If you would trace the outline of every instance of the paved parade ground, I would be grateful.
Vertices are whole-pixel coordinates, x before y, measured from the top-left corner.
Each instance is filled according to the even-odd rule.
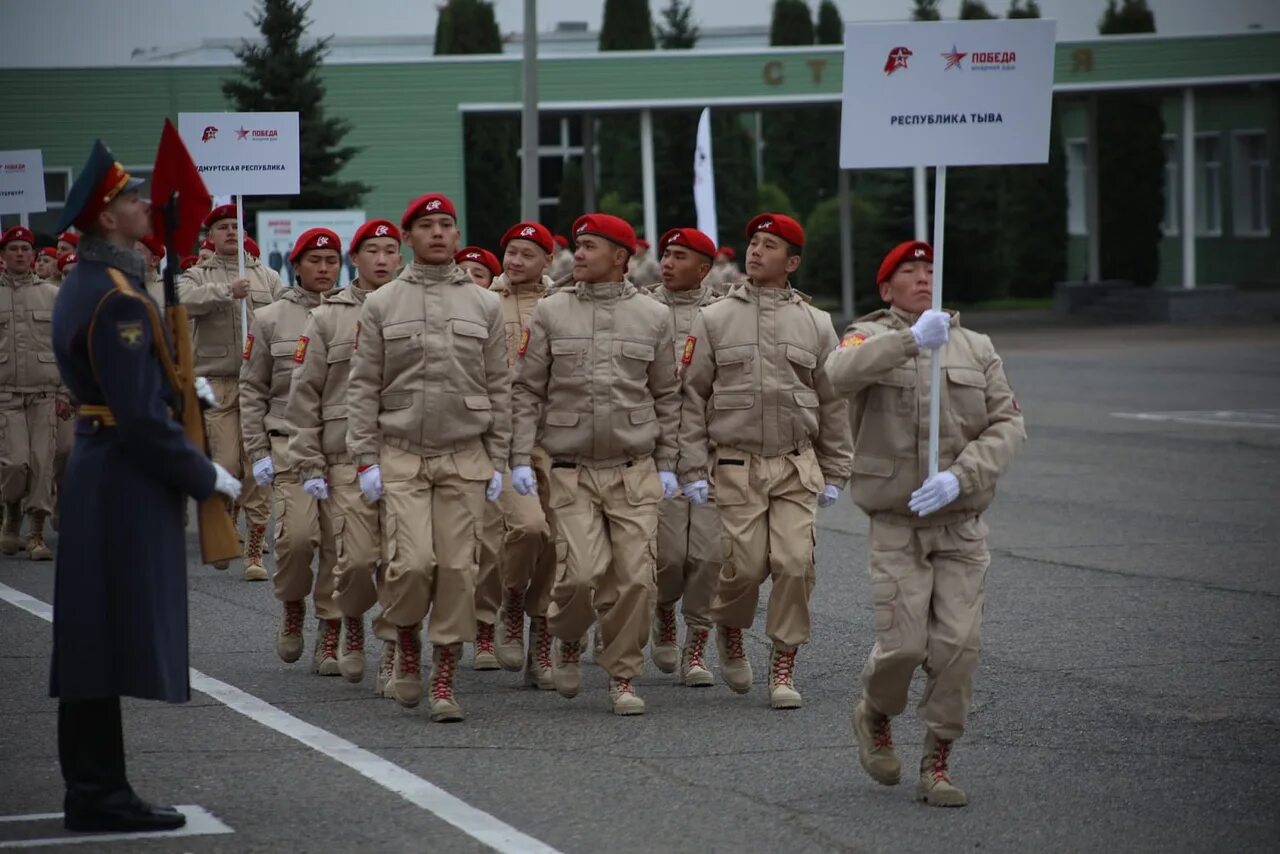
[[[1026,418],[1029,440],[992,506],[984,649],[968,736],[957,743],[951,772],[970,797],[966,810],[930,809],[912,801],[923,730],[911,710],[894,727],[905,780],[896,789],[877,786],[859,768],[848,717],[872,635],[865,520],[847,500],[820,514],[813,641],[796,659],[804,709],[783,713],[768,709],[762,615],[750,637],[757,682],[749,695],[676,687],[651,664],[638,685],[649,713],[625,720],[606,713],[606,674],[589,665],[576,701],[521,688],[519,674],[463,669],[456,688],[468,720],[442,726],[370,693],[377,658],[371,644],[365,685],[309,675],[309,651],[297,665],[282,665],[273,651],[279,612],[269,586],[193,564],[189,568],[194,699],[188,706],[125,702],[130,779],[145,797],[193,807],[181,839],[95,840],[78,851],[429,851],[698,852],[963,851],[1274,851],[1280,827],[1280,326],[1022,328],[1004,323],[992,331]],[[46,697],[51,630],[44,618],[53,592],[53,564],[0,559],[0,847],[70,836],[55,817],[63,797],[55,746],[56,704]]]

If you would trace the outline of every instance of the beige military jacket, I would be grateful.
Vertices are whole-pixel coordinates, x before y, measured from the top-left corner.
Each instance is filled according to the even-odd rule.
[[[157,271],[148,268],[144,284],[144,288],[148,295],[151,296],[161,310],[165,308],[165,303],[163,287],[163,280]]]
[[[215,255],[183,272],[177,283],[178,299],[191,316],[195,370],[198,375],[217,377],[239,376],[243,335],[240,301],[232,299],[230,293],[231,282],[238,277],[237,258]],[[254,257],[246,255],[245,277],[249,280],[248,314],[251,327],[256,311],[280,298],[285,289],[277,273]]]
[[[651,253],[646,255],[644,259],[638,261],[633,259],[627,278],[636,286],[641,289],[645,289],[661,281],[661,272],[658,264]]]
[[[679,472],[683,482],[707,479],[709,444],[763,456],[778,456],[813,447],[825,483],[843,488],[849,476],[852,454],[846,403],[831,386],[824,363],[838,342],[828,314],[810,305],[806,297],[791,288],[759,288],[749,283],[738,284],[724,297],[700,310],[684,348],[684,397],[682,410]],[[814,481],[807,485],[819,492],[823,485]]]
[[[323,477],[328,465],[351,463],[347,447],[347,397],[351,362],[361,309],[371,291],[360,287],[358,279],[351,286],[326,293],[320,306],[311,311],[302,334],[308,339],[302,364],[295,366],[285,418],[291,428],[289,446],[290,467],[298,471],[301,480]]]
[[[686,291],[671,291],[661,284],[646,292],[651,298],[668,307],[673,323],[674,338],[673,343],[675,359],[679,362],[682,356],[684,347],[693,325],[694,321],[702,307],[715,302],[718,298],[707,285]]]
[[[852,399],[851,414],[854,440],[853,499],[867,515],[887,514],[913,525],[946,525],[984,511],[993,499],[997,477],[1005,470],[1026,439],[1022,416],[990,338],[959,326],[959,316],[953,312],[949,342],[940,349],[943,378],[940,415],[939,470],[953,472],[961,486],[960,498],[940,511],[920,519],[909,512],[908,499],[928,476],[928,421],[930,390],[930,355],[920,352],[910,329],[918,317],[891,308],[864,316],[849,326],[838,350],[827,359],[827,371],[836,390]]]
[[[555,255],[550,269],[548,273],[549,277],[554,280],[560,280],[572,274],[573,258],[573,253],[567,249],[559,249]]]
[[[540,282],[518,288],[514,287],[504,273],[494,279],[489,289],[500,297],[507,345],[507,362],[513,372],[519,360],[519,354],[535,307],[553,284],[549,276],[543,276]]]
[[[553,459],[600,469],[653,456],[660,470],[675,470],[679,417],[679,389],[672,344],[674,336],[670,312],[626,283],[588,285],[580,283],[558,288],[538,304],[531,319],[530,336],[513,385],[514,433],[511,465],[530,465],[535,442]]]
[[[52,342],[52,317],[58,288],[28,272],[17,275],[7,271],[0,275],[0,389],[6,395],[57,391],[61,384]]]
[[[348,444],[357,466],[377,464],[382,443],[426,457],[454,453],[479,437],[498,472],[506,469],[511,437],[510,384],[502,310],[497,294],[480,288],[457,264],[435,266],[412,263],[395,279],[368,296],[364,302],[348,388]]]
[[[244,348],[240,385],[241,429],[245,451],[251,462],[271,455],[270,434],[288,435],[291,431],[285,415],[294,368],[303,361],[308,344],[301,338],[310,311],[320,304],[322,295],[294,287],[285,290],[280,300],[259,310],[251,325],[250,336]]]

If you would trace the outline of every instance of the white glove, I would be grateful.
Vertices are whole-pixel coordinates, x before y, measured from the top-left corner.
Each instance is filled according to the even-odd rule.
[[[266,487],[272,484],[275,476],[275,472],[273,462],[269,455],[254,463],[252,468],[253,476],[258,485],[262,487]]]
[[[217,463],[212,463],[215,469],[215,482],[214,487],[215,491],[234,501],[239,498],[242,488],[240,480],[236,478],[226,469]]]
[[[659,476],[663,489],[663,500],[669,500],[677,496],[680,491],[678,480],[675,474],[669,471],[659,471]]]
[[[909,503],[910,510],[923,517],[941,509],[957,499],[961,492],[958,480],[950,471],[944,471],[928,478],[921,487],[912,493]]]
[[[211,385],[205,377],[197,377],[194,384],[194,390],[197,398],[205,403],[211,408],[216,408],[219,403]]]
[[[317,500],[327,500],[329,497],[328,485],[324,478],[312,478],[307,480],[303,484],[303,488],[305,492]]]
[[[942,311],[930,309],[922,313],[911,329],[912,334],[921,349],[938,349],[948,341],[949,336],[950,316]]]
[[[383,494],[383,487],[379,465],[375,464],[358,472],[361,491],[367,500],[371,503],[379,501]]]
[[[503,487],[503,476],[501,472],[495,471],[489,481],[486,491],[486,499],[490,502],[496,502],[498,499]]]
[[[709,499],[709,485],[707,480],[698,480],[684,485],[683,490],[683,494],[693,505],[700,506],[707,504]]]
[[[817,501],[819,508],[824,508],[832,506],[837,502],[840,495],[839,488],[830,484],[826,484],[823,491],[818,497]]]
[[[512,484],[517,493],[523,496],[536,495],[537,491],[536,481],[532,467],[525,465],[513,467],[511,472]]]

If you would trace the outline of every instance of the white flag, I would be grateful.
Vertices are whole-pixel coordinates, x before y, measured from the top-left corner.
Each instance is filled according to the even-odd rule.
[[[695,202],[698,230],[709,237],[718,245],[719,240],[716,210],[716,198],[712,152],[712,143],[709,107],[703,109],[698,123],[694,167],[694,182],[693,193]]]

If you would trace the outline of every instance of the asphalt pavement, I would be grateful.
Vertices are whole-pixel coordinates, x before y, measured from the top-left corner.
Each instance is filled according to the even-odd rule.
[[[231,832],[166,839],[81,842],[72,851],[526,851],[544,847],[565,852],[1275,851],[1280,840],[1280,640],[1280,326],[1154,327],[1004,326],[993,333],[1027,421],[1029,440],[986,517],[991,527],[984,647],[967,734],[954,750],[953,777],[969,793],[969,808],[932,809],[913,801],[914,774],[895,788],[878,787],[859,768],[848,718],[872,635],[865,520],[847,499],[821,513],[812,641],[797,658],[804,709],[778,713],[767,708],[763,613],[750,635],[757,682],[749,694],[681,688],[651,665],[637,685],[649,708],[645,717],[622,719],[608,715],[604,672],[588,665],[581,695],[572,701],[522,688],[517,673],[462,671],[456,688],[468,720],[445,726],[372,695],[373,645],[366,684],[352,685],[279,662],[272,648],[279,614],[269,586],[189,563],[192,663],[209,689],[184,706],[127,701],[125,720],[131,779],[145,797],[203,808]],[[46,697],[51,628],[31,611],[52,600],[53,566],[19,558],[0,559],[0,845],[68,837],[56,819],[8,819],[60,811],[61,785],[55,751],[55,703]],[[918,762],[923,734],[912,705],[894,729],[907,772]]]

